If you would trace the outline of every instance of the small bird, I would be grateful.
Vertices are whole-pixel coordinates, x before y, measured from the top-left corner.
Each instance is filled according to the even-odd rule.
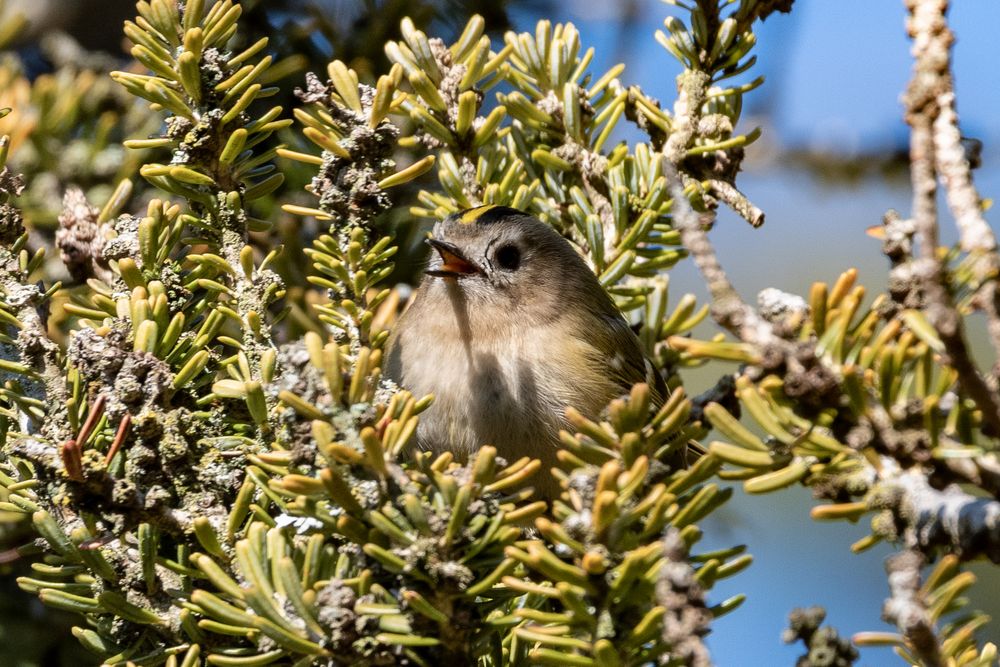
[[[565,415],[567,406],[595,419],[612,399],[627,393],[635,382],[649,382],[657,407],[667,395],[663,380],[643,353],[637,337],[580,255],[557,231],[528,214],[509,207],[485,205],[457,213],[437,223],[427,241],[436,252],[411,303],[396,324],[388,345],[386,375],[418,396],[433,393],[436,401],[422,416],[416,433],[419,447],[466,456],[489,444],[510,462],[528,456],[541,459],[543,466],[534,486],[550,499],[558,493],[558,483],[547,471],[555,465],[559,430],[569,427]]]

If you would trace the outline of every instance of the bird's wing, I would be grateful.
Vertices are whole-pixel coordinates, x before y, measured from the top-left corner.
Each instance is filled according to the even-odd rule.
[[[628,393],[634,384],[645,381],[651,389],[651,403],[656,411],[662,406],[669,394],[669,390],[662,376],[657,370],[652,362],[643,352],[637,337],[632,330],[621,317],[614,317],[607,329],[609,336],[607,343],[610,347],[612,360],[610,366],[616,381],[622,389],[622,393]],[[677,452],[669,462],[673,467],[686,468],[707,452],[698,441],[690,440],[685,449]]]
[[[609,366],[614,379],[622,389],[622,393],[628,393],[634,384],[644,382],[650,386],[652,405],[659,407],[667,397],[668,391],[663,378],[643,352],[638,339],[625,320],[617,315],[607,317],[608,323],[607,329],[608,341],[601,341],[602,346],[609,356]]]

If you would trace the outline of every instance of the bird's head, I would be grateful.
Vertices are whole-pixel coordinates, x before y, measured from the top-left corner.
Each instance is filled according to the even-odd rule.
[[[545,296],[563,294],[566,289],[580,288],[579,282],[597,284],[593,274],[569,243],[549,226],[526,213],[509,207],[486,205],[457,213],[436,224],[431,237],[427,241],[435,250],[426,273],[429,281],[438,281],[459,289],[469,298],[502,303],[509,300],[518,303],[549,301]]]

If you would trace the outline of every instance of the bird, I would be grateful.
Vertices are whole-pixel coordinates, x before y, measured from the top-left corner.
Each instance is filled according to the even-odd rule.
[[[570,428],[565,412],[570,406],[588,418],[597,418],[611,400],[628,393],[634,383],[649,382],[654,406],[661,405],[667,393],[664,381],[643,351],[639,339],[580,254],[551,226],[520,210],[500,205],[484,205],[456,213],[436,223],[427,241],[435,252],[409,305],[394,326],[387,345],[385,375],[417,396],[434,394],[434,402],[421,416],[416,435],[418,447],[438,452],[449,451],[466,458],[488,444],[510,463],[526,456],[541,459],[543,472],[534,479],[535,490],[550,500],[559,493],[558,481],[547,472],[556,464],[560,430]]]

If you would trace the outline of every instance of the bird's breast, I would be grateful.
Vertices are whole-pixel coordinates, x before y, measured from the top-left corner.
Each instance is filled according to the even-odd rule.
[[[460,328],[435,327],[424,335],[411,326],[394,342],[388,366],[388,374],[416,395],[435,394],[434,404],[422,415],[418,435],[422,444],[433,449],[470,453],[487,444],[495,445],[509,461],[524,455],[537,456],[554,455],[559,429],[563,427],[565,408],[571,405],[585,414],[596,414],[614,394],[615,390],[607,375],[598,371],[596,352],[587,342],[561,330],[495,331],[489,336],[468,337]]]

